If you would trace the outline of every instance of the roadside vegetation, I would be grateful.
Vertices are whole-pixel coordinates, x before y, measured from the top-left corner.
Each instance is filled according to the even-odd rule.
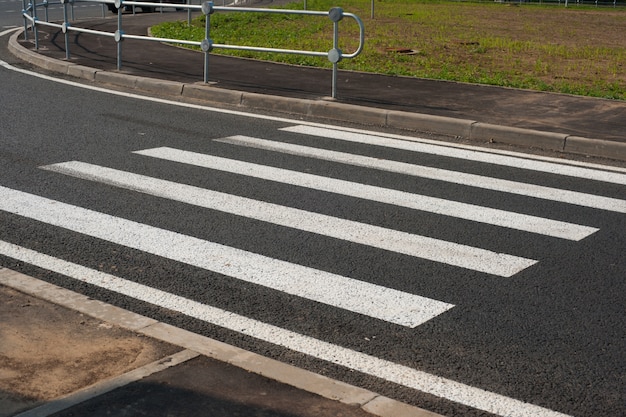
[[[622,8],[600,8],[584,6],[538,5],[511,3],[472,3],[455,1],[401,0],[375,0],[375,17],[371,19],[371,0],[307,0],[307,10],[326,10],[339,5],[347,12],[357,14],[364,21],[366,38],[364,51],[356,58],[342,60],[339,65],[341,69],[405,76],[466,82],[626,100],[626,11]],[[217,12],[211,16],[211,37],[216,44],[246,45],[299,50],[327,51],[332,48],[332,22],[326,17],[269,14]],[[189,28],[186,22],[168,22],[152,28],[153,36],[201,41],[204,37],[204,16],[199,16]],[[307,66],[330,67],[330,63],[324,58],[227,50],[216,48],[212,53],[245,57]],[[345,18],[340,24],[340,49],[347,53],[353,52],[358,46],[358,28],[352,19]],[[284,4],[279,8],[303,9],[302,1]]]

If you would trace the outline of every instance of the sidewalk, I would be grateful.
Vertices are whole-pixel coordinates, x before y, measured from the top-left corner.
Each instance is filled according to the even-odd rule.
[[[337,100],[328,100],[331,93],[331,71],[211,55],[209,59],[209,85],[202,83],[204,54],[159,43],[126,39],[122,44],[122,70],[117,72],[116,44],[112,39],[76,32],[70,33],[70,61],[65,60],[64,34],[53,28],[41,27],[39,49],[35,53],[32,32],[27,42],[20,36],[14,35],[8,48],[20,58],[42,67],[89,80],[176,98],[197,100],[229,106],[260,109],[307,117],[332,119],[442,135],[482,142],[496,142],[518,146],[602,157],[626,161],[626,102],[470,84],[339,71]],[[124,15],[123,27],[126,34],[145,35],[151,25],[164,20],[186,20],[186,12],[172,12]],[[118,20],[112,17],[80,23],[93,29],[115,32]]]

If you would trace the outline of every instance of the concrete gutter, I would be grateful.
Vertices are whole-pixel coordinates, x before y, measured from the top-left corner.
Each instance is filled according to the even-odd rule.
[[[498,125],[463,119],[359,106],[324,100],[312,100],[252,93],[223,89],[204,83],[184,83],[131,75],[97,69],[51,58],[25,48],[17,40],[23,29],[17,31],[10,37],[8,49],[17,57],[36,66],[55,72],[94,82],[175,98],[188,98],[223,105],[252,109],[270,110],[281,113],[339,121],[355,122],[361,124],[442,135],[475,141],[500,143],[519,146],[626,161],[626,143],[574,136],[568,134],[548,132]]]

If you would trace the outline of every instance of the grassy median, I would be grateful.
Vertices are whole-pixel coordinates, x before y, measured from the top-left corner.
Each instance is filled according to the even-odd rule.
[[[400,0],[374,0],[374,19],[371,18],[371,0],[307,0],[307,9],[326,11],[339,4],[346,12],[357,14],[364,21],[366,38],[364,51],[357,58],[344,60],[339,64],[341,69],[405,76],[468,82],[625,100],[626,94],[626,9],[621,8],[551,5],[520,5],[509,3],[471,3],[454,1]],[[216,44],[244,45],[303,50],[327,51],[332,48],[332,23],[327,17],[217,12],[211,16],[211,37]],[[204,37],[204,17],[200,16],[188,27],[186,22],[168,22],[152,28],[153,36],[201,41]],[[330,63],[324,58],[307,57],[295,55],[232,51],[216,48],[211,52],[307,66],[330,67]],[[340,47],[346,54],[354,51],[358,44],[358,26],[346,17],[340,24]],[[303,9],[303,2],[293,2],[280,8]]]

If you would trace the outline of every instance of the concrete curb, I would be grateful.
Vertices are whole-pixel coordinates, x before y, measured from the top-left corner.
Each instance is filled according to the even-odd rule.
[[[626,161],[626,143],[573,136],[566,134],[548,132],[497,125],[462,119],[423,114],[372,108],[323,100],[313,100],[267,95],[222,89],[202,83],[183,83],[130,75],[87,67],[47,57],[23,47],[17,40],[23,29],[15,32],[10,38],[8,48],[15,56],[36,66],[52,71],[88,80],[175,98],[190,98],[211,103],[254,109],[270,110],[286,114],[307,116],[397,129],[436,134],[483,142],[493,142],[588,156],[594,156]]]
[[[0,284],[21,292],[84,314],[103,321],[182,348],[187,358],[199,354],[215,359],[314,394],[350,405],[357,405],[365,411],[378,417],[443,417],[437,414],[380,395],[376,393],[268,358],[155,320],[108,304],[6,268],[0,268]],[[106,386],[118,386],[121,382],[114,377],[112,381],[104,381]],[[85,400],[83,389],[67,397],[77,396],[81,401]],[[127,375],[137,373],[132,371],[121,376],[122,381],[133,382]],[[60,411],[58,403],[53,401],[54,412]],[[94,391],[94,396],[107,390],[103,388]]]

